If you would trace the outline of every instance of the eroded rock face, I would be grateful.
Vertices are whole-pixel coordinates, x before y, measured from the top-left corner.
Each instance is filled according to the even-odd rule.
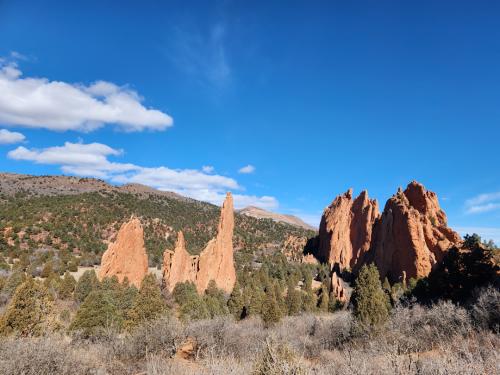
[[[121,283],[127,277],[130,283],[139,288],[142,281],[148,270],[148,259],[144,244],[144,238],[143,229],[139,219],[134,217],[122,225],[117,235],[115,242],[109,244],[107,249],[102,256],[101,265],[98,276],[100,280],[109,277],[116,276]]]
[[[163,269],[163,281],[171,292],[178,282],[190,281],[194,283],[199,293],[203,293],[207,288],[210,281],[214,280],[218,288],[230,294],[236,281],[236,273],[234,265],[233,248],[234,215],[233,200],[232,195],[228,193],[222,207],[221,212],[217,235],[214,239],[210,240],[199,256],[191,256],[186,250],[184,237],[180,231],[174,252],[166,250],[164,254]]]
[[[357,198],[353,200],[351,188],[347,192],[337,197],[325,210],[322,217],[319,230],[319,247],[317,256],[322,260],[327,262],[335,269],[339,271],[356,268],[360,261],[371,247],[372,227],[379,215],[378,201],[369,199],[367,191],[363,191]]]
[[[163,280],[167,288],[171,293],[177,283],[189,281],[195,282],[196,278],[196,273],[198,261],[198,256],[192,256],[187,252],[183,232],[179,230],[174,251],[166,250],[163,257]]]
[[[424,186],[413,180],[403,192],[400,188],[397,193],[388,200],[383,213],[374,230],[373,247],[371,251],[371,258],[377,266],[382,278],[387,276],[392,282],[401,281],[405,273],[407,278],[427,276],[436,263],[441,261],[445,253],[451,246],[460,242],[460,236],[448,227],[446,215],[440,207],[436,194],[426,190]]]

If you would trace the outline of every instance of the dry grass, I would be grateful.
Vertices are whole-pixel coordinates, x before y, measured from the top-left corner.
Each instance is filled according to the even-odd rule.
[[[119,336],[111,333],[93,341],[77,340],[62,336],[52,336],[36,339],[11,339],[0,341],[0,373],[5,375],[92,374],[147,374],[152,375],[271,374],[338,375],[361,374],[500,374],[500,336],[493,328],[498,318],[497,306],[499,293],[488,290],[469,311],[445,302],[429,308],[417,305],[394,309],[386,326],[376,333],[359,333],[350,313],[343,311],[332,314],[289,317],[267,330],[259,319],[236,322],[229,316],[182,325],[175,317],[165,318],[145,324],[129,334]],[[189,338],[196,342],[194,360],[189,361],[175,356],[176,351]]]

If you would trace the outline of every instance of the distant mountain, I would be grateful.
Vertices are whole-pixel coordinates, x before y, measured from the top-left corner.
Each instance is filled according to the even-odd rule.
[[[301,219],[296,216],[276,213],[262,209],[262,208],[251,206],[249,206],[238,211],[241,214],[259,219],[271,219],[276,222],[280,222],[288,224],[309,230],[315,230],[317,229],[306,223]]]

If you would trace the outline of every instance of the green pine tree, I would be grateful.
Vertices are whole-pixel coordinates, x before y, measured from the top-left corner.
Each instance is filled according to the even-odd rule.
[[[61,299],[71,299],[76,285],[76,281],[72,275],[67,271],[59,284],[58,297]]]
[[[128,318],[126,324],[128,328],[132,328],[145,321],[154,320],[167,312],[167,309],[165,301],[161,293],[160,287],[157,281],[156,276],[152,274],[148,274],[142,281],[140,289],[136,296],[132,307],[128,313]]]
[[[262,318],[265,324],[269,326],[280,321],[282,317],[282,312],[276,297],[275,288],[268,288],[266,292],[266,296],[264,302],[262,306]]]
[[[99,284],[96,274],[94,270],[86,270],[83,274],[78,281],[75,287],[74,297],[77,302],[83,302],[90,293],[98,288]]]
[[[5,313],[0,320],[0,333],[5,335],[14,333],[20,336],[38,336],[42,334],[46,331],[51,319],[53,311],[53,301],[47,289],[40,283],[31,278],[29,278],[17,288],[7,308]]]
[[[362,266],[358,276],[355,282],[352,298],[354,309],[354,314],[358,321],[365,325],[377,327],[385,323],[389,314],[390,304],[387,296],[382,287],[380,280],[380,276],[377,267],[373,264]]]
[[[295,288],[294,282],[291,278],[288,283],[287,294],[285,300],[288,315],[298,315],[302,309],[302,305],[301,292]]]
[[[327,288],[325,287],[327,286],[322,285],[318,303],[318,310],[320,311],[327,312],[329,308],[329,293]]]
[[[244,304],[244,298],[239,284],[237,280],[235,284],[232,291],[227,304],[230,312],[235,318],[235,319],[240,320],[243,316]]]
[[[107,329],[120,330],[123,325],[123,315],[118,306],[115,293],[113,291],[96,289],[90,292],[77,311],[75,318],[69,328],[72,331],[79,331],[85,337],[99,336]]]

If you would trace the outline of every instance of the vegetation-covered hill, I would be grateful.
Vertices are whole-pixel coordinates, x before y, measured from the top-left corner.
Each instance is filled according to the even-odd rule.
[[[32,257],[40,253],[46,258],[47,251],[57,253],[53,266],[63,273],[69,262],[76,262],[82,265],[98,264],[108,242],[113,239],[121,224],[132,215],[140,217],[145,230],[145,241],[151,265],[160,266],[164,249],[173,249],[177,231],[182,230],[186,238],[188,250],[194,254],[199,253],[216,232],[220,209],[213,205],[136,185],[117,188],[98,180],[59,176],[55,177],[46,176],[42,177],[15,175],[2,175],[0,186],[0,247],[5,257],[19,258],[24,254]],[[234,239],[238,259],[254,260],[264,253],[270,254],[280,249],[289,235],[311,237],[314,232],[283,223],[277,223],[270,219],[259,219],[237,214]],[[30,263],[41,265],[44,261],[34,262],[32,258]]]

